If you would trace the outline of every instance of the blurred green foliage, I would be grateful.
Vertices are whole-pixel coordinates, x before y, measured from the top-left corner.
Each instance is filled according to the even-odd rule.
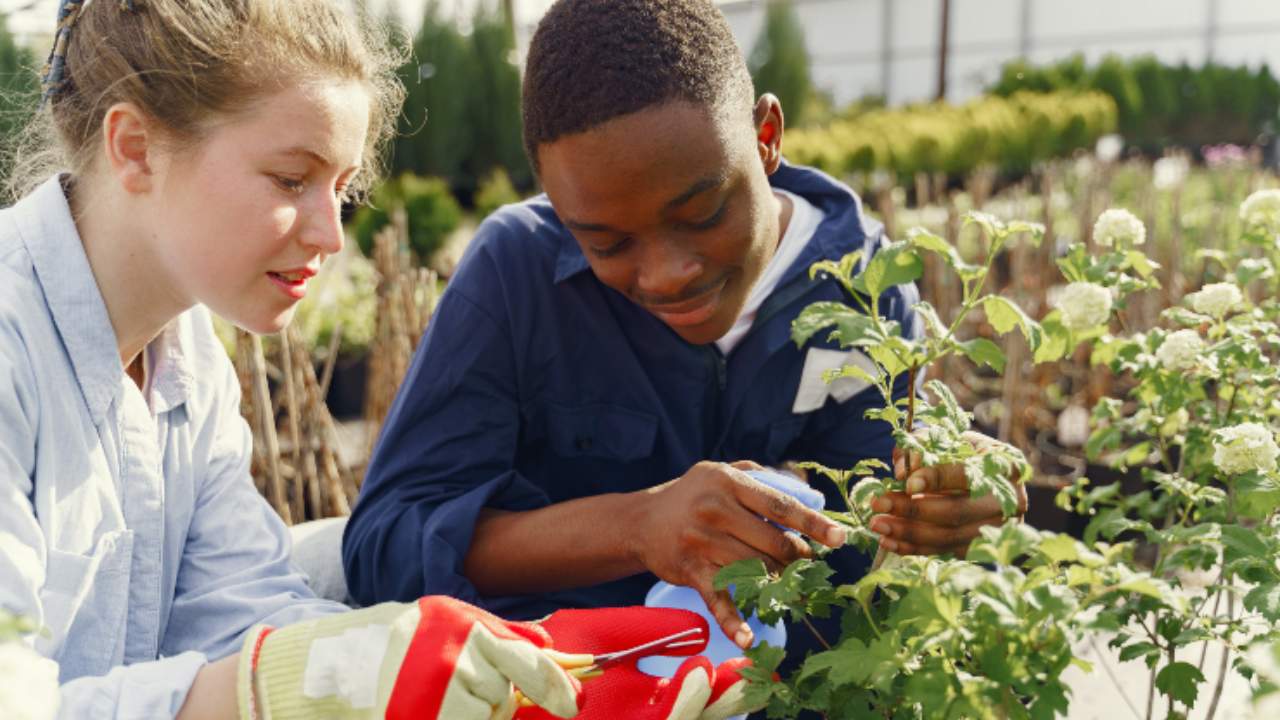
[[[36,57],[29,49],[18,45],[13,35],[7,30],[7,17],[0,12],[0,182],[6,177],[10,160],[9,149],[15,147],[14,138],[29,120],[39,98],[39,88]]]
[[[822,127],[788,132],[784,140],[784,153],[794,162],[811,165],[838,176],[882,170],[896,174],[903,182],[916,173],[940,171],[959,176],[985,164],[1012,173],[1025,173],[1037,163],[1091,146],[1099,137],[1116,129],[1117,106],[1109,96],[1099,92],[1034,93],[1021,91],[1010,97],[984,96],[963,105],[932,103],[898,109],[879,109]]]
[[[507,173],[499,167],[489,174],[482,182],[474,198],[474,207],[477,220],[482,220],[503,206],[509,204],[519,202],[521,197],[515,189]]]
[[[413,38],[411,58],[400,71],[407,93],[393,150],[392,171],[444,178],[459,197],[468,198],[478,189],[479,181],[496,168],[502,168],[517,186],[530,187],[534,181],[523,150],[520,115],[521,79],[515,61],[514,35],[502,8],[481,2],[466,29],[445,13],[439,0],[428,0],[422,22]]]
[[[749,56],[748,61],[756,93],[772,93],[778,97],[783,107],[787,127],[802,127],[807,118],[814,95],[810,72],[810,61],[805,43],[803,27],[791,0],[769,0],[763,26]]]
[[[1130,144],[1155,155],[1172,144],[1196,149],[1207,144],[1229,143],[1248,145],[1257,143],[1260,137],[1275,134],[1280,113],[1280,84],[1265,64],[1256,70],[1244,66],[1230,67],[1210,62],[1196,69],[1187,64],[1166,64],[1149,55],[1126,60],[1113,55],[1105,57],[1094,67],[1088,68],[1079,54],[1050,65],[1032,65],[1021,59],[1006,63],[990,92],[1006,97],[1025,90],[1044,92],[1074,90],[1097,90],[1107,93],[1117,104],[1119,130]]]
[[[419,261],[424,264],[443,245],[449,234],[458,227],[462,218],[462,210],[446,182],[439,178],[426,178],[406,173],[382,182],[372,192],[369,204],[359,209],[352,220],[351,229],[362,252],[367,256],[371,255],[374,235],[391,221],[391,216],[398,207],[406,211],[410,248]]]

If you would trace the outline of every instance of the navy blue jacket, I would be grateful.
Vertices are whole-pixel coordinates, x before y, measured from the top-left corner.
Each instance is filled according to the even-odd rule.
[[[791,321],[810,302],[847,299],[834,279],[809,280],[810,264],[861,249],[869,256],[884,242],[882,226],[864,217],[859,200],[847,187],[813,169],[782,165],[770,183],[805,197],[826,215],[813,238],[760,309],[752,329],[726,358],[714,345],[691,345],[651,314],[596,279],[579,247],[542,196],[501,210],[483,222],[436,311],[384,427],[344,538],[343,557],[352,596],[361,603],[408,601],[425,594],[447,594],[515,619],[537,618],[559,608],[638,605],[657,578],[647,573],[592,587],[548,594],[498,597],[480,595],[462,572],[478,513],[486,506],[516,512],[601,493],[637,491],[679,477],[698,461],[748,459],[770,466],[789,460],[811,460],[844,469],[869,456],[888,460],[893,444],[886,424],[864,420],[864,410],[882,401],[874,388],[803,414],[791,412],[809,347],[831,347],[821,335],[801,350],[791,341]],[[906,284],[884,294],[881,311],[916,335],[916,287]],[[852,581],[865,572],[867,557],[849,548],[831,555],[841,580]],[[828,507],[841,507],[834,487],[821,480]]]

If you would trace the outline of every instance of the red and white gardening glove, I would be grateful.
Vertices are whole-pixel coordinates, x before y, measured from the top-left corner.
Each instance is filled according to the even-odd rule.
[[[742,693],[747,683],[737,671],[751,664],[746,658],[735,658],[714,668],[707,658],[696,655],[704,650],[708,633],[707,620],[690,611],[665,608],[628,607],[585,610],[561,610],[538,623],[552,638],[555,649],[563,653],[600,655],[639,646],[690,628],[700,628],[700,643],[665,651],[660,650],[634,656],[605,667],[602,675],[582,679],[584,698],[578,718],[585,720],[720,720],[756,709],[744,706]],[[639,659],[649,655],[684,656],[695,655],[683,663],[672,678],[655,677],[640,671],[637,666]],[[549,720],[552,716],[543,708],[527,707],[516,713],[517,720]]]
[[[413,603],[389,603],[275,629],[259,626],[250,631],[241,653],[238,689],[241,719],[337,718],[347,720],[385,717],[442,720],[507,720],[515,714],[521,695],[545,709],[545,717],[574,717],[579,710],[581,685],[558,664],[548,633],[534,624],[509,622],[453,598],[432,596]]]

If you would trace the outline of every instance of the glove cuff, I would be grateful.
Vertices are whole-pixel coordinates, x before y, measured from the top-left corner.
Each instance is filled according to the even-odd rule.
[[[257,720],[254,684],[254,677],[263,642],[275,628],[260,624],[252,627],[246,635],[239,655],[236,685],[240,720]]]

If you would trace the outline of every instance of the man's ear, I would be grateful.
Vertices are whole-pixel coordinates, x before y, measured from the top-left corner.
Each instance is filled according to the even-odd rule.
[[[756,133],[757,147],[758,154],[767,174],[773,174],[782,162],[781,145],[784,128],[784,117],[780,102],[776,96],[766,93],[756,103],[753,116]]]
[[[127,193],[140,194],[148,192],[153,188],[155,180],[154,174],[158,139],[153,125],[145,114],[134,104],[121,102],[113,105],[105,112],[102,126],[105,157],[110,173]]]

